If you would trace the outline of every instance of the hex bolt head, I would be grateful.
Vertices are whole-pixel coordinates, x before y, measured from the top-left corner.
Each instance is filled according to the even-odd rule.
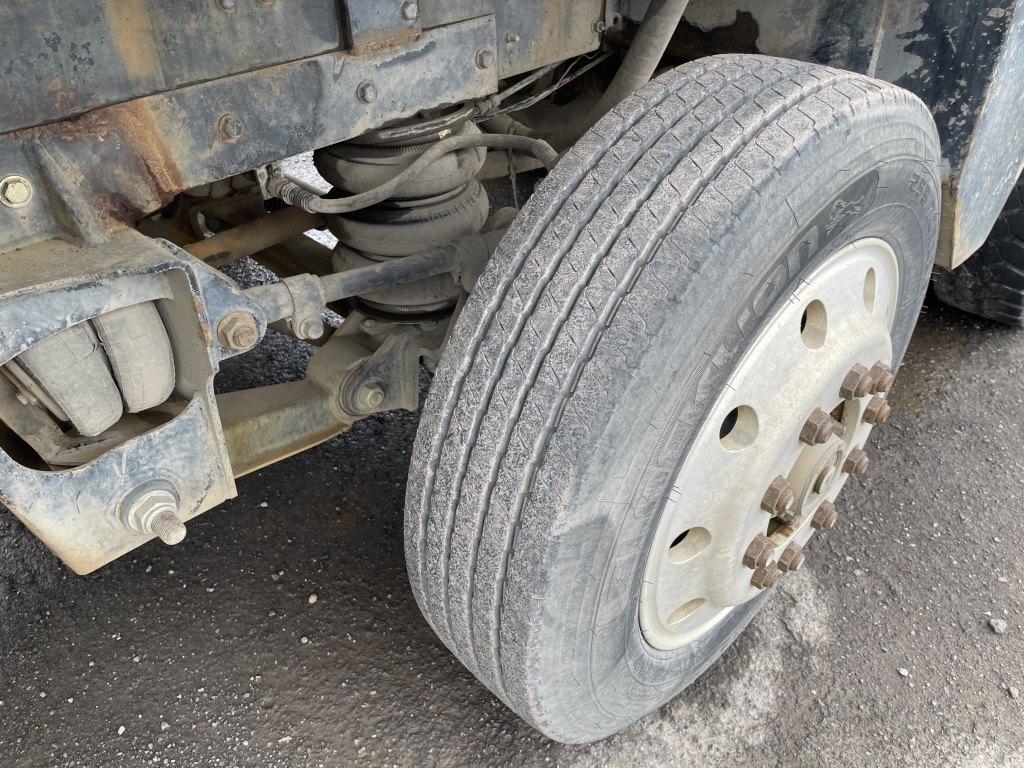
[[[375,381],[370,381],[361,385],[355,394],[355,401],[360,411],[369,413],[377,409],[383,402],[385,398],[385,392],[381,384]]]
[[[476,55],[476,66],[481,69],[488,69],[494,65],[495,61],[495,57],[494,52],[489,49],[485,48],[479,50]]]
[[[876,394],[869,402],[864,411],[863,416],[863,420],[869,424],[878,425],[886,423],[890,417],[892,409],[890,405],[885,398]]]
[[[241,310],[235,310],[225,315],[218,324],[217,331],[218,337],[223,346],[234,351],[246,351],[255,345],[259,337],[259,327],[255,317],[249,313]]]
[[[230,141],[235,141],[242,137],[245,131],[244,123],[234,114],[228,113],[222,116],[218,122],[218,130],[224,138]]]
[[[357,86],[356,93],[358,100],[367,104],[374,102],[378,97],[378,91],[375,85],[369,81],[364,81]]]
[[[872,390],[874,394],[887,394],[891,389],[894,383],[895,377],[888,365],[880,361],[876,361],[869,373],[873,378],[875,383]]]
[[[506,43],[513,44],[519,42],[520,36],[516,33],[511,31],[506,34],[505,39]]]
[[[799,437],[800,441],[808,445],[822,444],[828,441],[834,433],[834,421],[831,416],[820,408],[815,408],[806,421],[801,429]]]
[[[762,498],[760,506],[762,510],[776,516],[785,518],[791,514],[795,496],[794,492],[788,481],[783,476],[777,476],[770,484]]]
[[[743,566],[747,568],[754,569],[766,566],[771,560],[775,550],[775,546],[767,536],[763,533],[759,533],[749,544],[743,556],[742,561]]]
[[[237,0],[217,0],[217,4],[220,9],[229,12],[234,11],[237,5]]]
[[[867,368],[859,364],[855,364],[847,374],[840,387],[840,396],[845,400],[863,397],[871,393],[875,385],[875,381]]]
[[[121,503],[120,512],[121,522],[132,531],[156,535],[167,545],[179,544],[185,537],[187,531],[185,526],[178,516],[179,500],[176,492],[171,484],[162,480],[152,480],[139,485],[125,496]]]
[[[325,327],[321,317],[307,317],[299,325],[298,331],[300,336],[305,339],[318,339],[324,335]]]
[[[31,201],[33,194],[33,187],[28,180],[20,176],[13,175],[0,179],[0,203],[11,208],[20,208],[26,206]]]
[[[784,549],[778,559],[778,566],[781,571],[786,572],[794,572],[798,571],[804,562],[805,556],[800,545],[795,542],[790,542]]]
[[[825,500],[819,506],[812,517],[810,525],[815,529],[822,531],[830,530],[834,527],[838,520],[838,512],[836,506],[832,502]]]
[[[417,19],[419,15],[419,7],[417,2],[404,2],[401,7],[401,15],[404,20],[409,21],[413,21]]]
[[[842,466],[843,471],[852,476],[860,477],[866,474],[869,466],[869,458],[866,452],[859,448],[853,448],[848,455]]]
[[[592,27],[593,31],[599,34],[601,34],[605,32],[607,28],[606,22],[602,19],[598,19],[593,22]]]
[[[782,572],[776,564],[772,562],[755,570],[750,580],[751,585],[760,590],[774,587],[782,576]]]

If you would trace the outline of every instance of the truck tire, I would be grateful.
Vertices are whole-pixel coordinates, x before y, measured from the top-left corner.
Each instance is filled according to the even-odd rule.
[[[936,269],[933,279],[934,292],[944,303],[980,317],[1017,327],[1024,327],[1024,175],[1015,185],[987,240],[979,250],[965,262],[952,271]]]
[[[932,117],[917,97],[895,86],[817,65],[746,54],[704,58],[667,72],[621,103],[567,152],[514,221],[458,319],[427,398],[413,453],[407,496],[406,549],[410,580],[419,605],[435,633],[484,684],[531,725],[562,743],[594,741],[621,729],[676,696],[726,649],[763,603],[782,567],[799,568],[798,550],[745,567],[754,543],[800,543],[835,520],[824,514],[850,471],[861,472],[869,402],[877,413],[915,324],[928,282],[939,222],[939,147]],[[804,463],[839,462],[828,485],[816,474],[813,494]],[[796,502],[770,495],[788,465]],[[709,593],[664,612],[687,589]],[[814,427],[815,401],[834,411]],[[838,394],[856,372],[856,397]],[[689,515],[708,512],[709,520],[689,526]],[[851,361],[878,367],[862,373]]]

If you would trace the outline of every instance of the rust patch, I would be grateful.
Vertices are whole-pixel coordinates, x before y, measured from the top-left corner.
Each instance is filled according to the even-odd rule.
[[[186,188],[165,137],[159,129],[153,112],[145,102],[127,102],[60,122],[11,134],[15,140],[36,139],[55,154],[83,155],[70,151],[70,146],[84,144],[115,148],[117,162],[104,162],[102,157],[97,157],[97,166],[89,173],[76,174],[81,194],[107,222],[133,225],[137,219],[169,203],[174,196]],[[71,162],[63,170],[67,172],[76,166]]]

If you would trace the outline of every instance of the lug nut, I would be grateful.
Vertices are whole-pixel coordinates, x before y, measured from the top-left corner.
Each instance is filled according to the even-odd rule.
[[[817,530],[824,531],[831,530],[836,524],[838,520],[838,512],[836,506],[831,502],[826,500],[821,502],[811,519],[811,526]]]
[[[819,408],[815,408],[803,426],[800,433],[800,441],[810,445],[822,444],[828,441],[834,433],[834,421],[831,416]]]
[[[775,516],[784,517],[791,512],[795,497],[792,487],[784,477],[778,475],[770,484],[761,501],[761,509]]]
[[[840,395],[844,400],[848,400],[865,396],[871,393],[875,385],[875,380],[871,375],[868,369],[859,364],[855,364],[844,379],[840,387]]]
[[[781,577],[782,573],[778,566],[774,562],[756,569],[751,577],[750,581],[751,585],[760,590],[773,587],[776,585]]]
[[[762,568],[770,562],[774,553],[775,546],[765,534],[759,533],[749,544],[742,558],[742,563],[744,567],[752,569]]]
[[[781,571],[788,572],[794,572],[798,571],[804,562],[805,556],[800,545],[795,542],[790,542],[784,549],[778,559],[778,566]]]
[[[255,318],[248,312],[237,310],[230,312],[224,316],[218,325],[217,332],[219,339],[224,346],[235,351],[245,351],[254,346],[259,337],[259,327]]]
[[[850,475],[859,477],[865,475],[869,466],[869,458],[866,452],[859,448],[853,448],[848,455],[843,465],[843,471]]]
[[[864,409],[863,420],[868,423],[875,425],[885,424],[890,417],[892,409],[890,405],[885,398],[875,395]]]
[[[869,373],[874,380],[873,394],[887,394],[891,389],[894,383],[895,377],[888,365],[878,360],[872,367]]]

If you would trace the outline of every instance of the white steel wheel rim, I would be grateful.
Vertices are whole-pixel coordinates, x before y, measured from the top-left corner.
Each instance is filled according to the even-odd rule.
[[[844,379],[856,363],[868,368],[879,362],[892,366],[891,331],[898,297],[898,264],[892,248],[883,240],[867,238],[844,247],[806,278],[754,339],[721,392],[687,454],[665,502],[647,561],[640,597],[639,616],[644,639],[656,649],[673,650],[700,638],[736,608],[757,596],[762,591],[750,583],[753,570],[743,564],[744,553],[758,533],[767,535],[779,553],[792,542],[802,546],[812,534],[811,518],[823,501],[834,501],[849,476],[840,469],[851,450],[863,447],[872,426],[862,418],[871,395],[844,400],[839,394]],[[794,491],[796,519],[785,525],[760,507],[768,485],[779,475],[788,479]],[[809,446],[800,440],[800,430],[815,407],[837,417],[834,436],[826,444]],[[822,468],[838,464],[830,480]]]

